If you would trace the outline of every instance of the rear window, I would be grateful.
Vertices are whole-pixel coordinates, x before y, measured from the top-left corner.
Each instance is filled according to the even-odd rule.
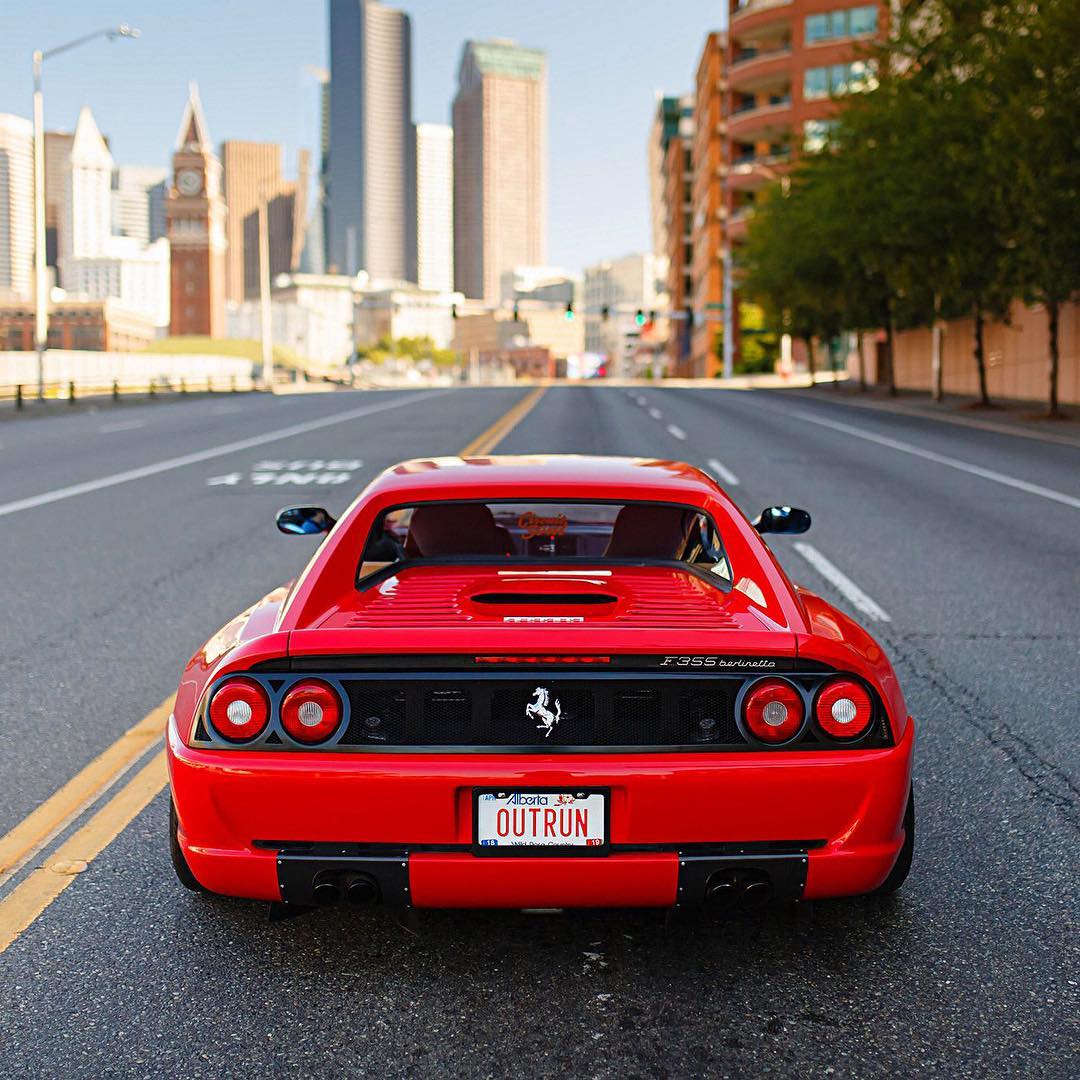
[[[723,582],[731,581],[731,573],[717,528],[710,517],[697,508],[656,502],[624,502],[461,501],[457,502],[431,502],[394,508],[377,517],[364,549],[360,573],[361,580],[398,564],[431,562],[526,563],[679,562],[706,570]]]

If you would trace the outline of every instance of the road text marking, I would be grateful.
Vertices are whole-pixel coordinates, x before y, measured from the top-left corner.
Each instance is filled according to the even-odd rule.
[[[707,463],[710,470],[723,482],[729,486],[739,486],[739,479],[733,472],[716,459],[709,459]]]
[[[801,410],[793,410],[793,415],[810,422],[864,439],[878,444],[959,470],[993,482],[1045,498],[1076,509],[1080,509],[1080,498],[1035,484],[946,455],[937,453],[907,442],[880,435],[867,429],[837,421],[829,420]]]
[[[803,541],[797,541],[794,545],[795,549],[857,609],[866,616],[880,622],[890,622],[891,618],[878,603],[870,597],[813,546]]]
[[[449,389],[414,394],[385,403],[367,406],[280,428],[259,435],[128,470],[94,480],[87,481],[0,505],[0,517],[151,476],[303,434],[448,393]]]
[[[98,428],[98,434],[105,434],[129,430],[134,430],[145,426],[146,420],[132,420],[122,421],[106,424]]]

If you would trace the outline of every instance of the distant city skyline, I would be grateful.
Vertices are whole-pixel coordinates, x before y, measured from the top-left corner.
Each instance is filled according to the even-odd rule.
[[[230,139],[281,142],[290,176],[300,146],[318,152],[320,86],[307,68],[327,67],[326,0],[232,0],[227,4],[193,0],[180,9],[101,0],[55,0],[44,10],[2,6],[0,32],[8,62],[0,68],[0,111],[30,117],[30,55],[34,48],[50,48],[101,26],[128,20],[144,32],[140,41],[100,42],[45,64],[46,127],[72,131],[82,105],[90,105],[118,166],[167,166],[188,83],[198,81],[215,147]],[[658,16],[650,4],[628,16],[625,2],[591,0],[586,6],[555,0],[541,8],[521,0],[420,0],[390,4],[412,17],[414,121],[448,123],[458,61],[464,40],[506,37],[545,51],[549,61],[550,173],[548,256],[553,264],[577,267],[651,247],[645,150],[655,91],[688,91],[696,58],[707,33],[726,21],[721,3],[677,0]]]

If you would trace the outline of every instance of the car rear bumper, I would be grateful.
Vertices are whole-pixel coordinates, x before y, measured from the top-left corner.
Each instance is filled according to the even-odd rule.
[[[423,907],[544,907],[669,906],[700,901],[713,874],[725,872],[743,882],[770,874],[776,896],[810,899],[866,893],[883,883],[905,840],[902,823],[910,783],[913,727],[909,721],[898,746],[874,750],[696,754],[687,753],[532,755],[279,753],[205,750],[186,746],[170,723],[169,761],[181,848],[195,877],[211,891],[256,899],[308,902],[320,873],[343,887],[357,875],[373,875],[379,900]],[[473,854],[472,791],[475,787],[610,788],[610,852],[600,857],[480,856]]]

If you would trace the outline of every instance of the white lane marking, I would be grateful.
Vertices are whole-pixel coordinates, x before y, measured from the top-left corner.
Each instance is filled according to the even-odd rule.
[[[666,429],[671,435],[677,439],[682,440],[686,440],[686,434],[684,430],[673,424],[669,424]]]
[[[1080,510],[1080,498],[1032,483],[949,456],[937,453],[907,442],[880,435],[867,429],[837,421],[828,420],[808,412],[792,409],[792,414],[809,422],[845,433],[985,479],[1057,502]]]
[[[653,407],[648,409],[648,413],[653,419],[658,420],[662,419],[662,412],[657,408]]]
[[[721,481],[730,486],[739,486],[739,479],[733,472],[716,459],[709,459],[707,463],[709,468]]]
[[[880,622],[890,622],[891,618],[878,603],[871,598],[813,546],[803,541],[799,541],[794,544],[795,549],[857,609],[868,617]]]
[[[643,396],[638,396],[634,399],[639,406],[644,407],[647,405],[647,399]]]
[[[128,470],[108,476],[72,485],[0,505],[0,517],[162,473],[324,428],[449,393],[449,389],[414,394],[385,403],[363,407],[292,425],[259,435]]]
[[[134,430],[145,426],[146,420],[129,420],[103,425],[97,429],[99,434],[104,434],[129,430]]]

